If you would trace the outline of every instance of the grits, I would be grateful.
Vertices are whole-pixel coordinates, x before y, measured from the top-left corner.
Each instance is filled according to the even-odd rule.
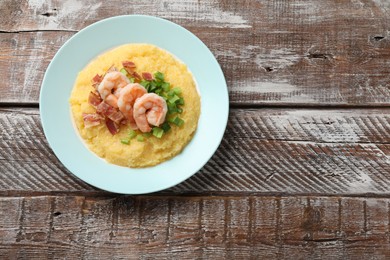
[[[69,100],[74,121],[81,136],[89,148],[93,152],[110,163],[128,167],[146,167],[155,165],[165,161],[180,153],[192,138],[195,132],[200,114],[200,98],[193,78],[186,65],[176,59],[169,53],[153,45],[147,44],[129,44],[120,46],[105,53],[99,56],[84,68],[78,75]],[[149,72],[153,73],[159,71],[163,73],[166,81],[170,83],[172,87],[180,87],[185,103],[182,107],[183,111],[180,117],[186,122],[181,126],[172,126],[170,130],[166,133],[160,139],[153,136],[147,137],[144,142],[138,142],[135,138],[131,140],[129,145],[122,144],[120,140],[127,137],[130,127],[127,125],[122,125],[119,132],[115,135],[111,135],[104,123],[90,128],[85,128],[82,113],[94,113],[95,109],[88,103],[88,97],[90,92],[94,90],[91,84],[91,79],[97,74],[103,75],[112,65],[118,68],[122,67],[121,62],[125,60],[129,60],[135,63],[137,72]]]

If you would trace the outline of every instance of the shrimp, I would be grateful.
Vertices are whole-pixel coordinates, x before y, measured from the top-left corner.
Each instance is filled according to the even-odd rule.
[[[116,71],[112,71],[112,72],[107,73],[104,77],[102,81],[99,85],[97,89],[103,100],[110,105],[116,108],[118,107],[117,103],[118,99],[118,96],[120,92],[118,90],[130,83],[129,79],[124,75],[120,72]]]
[[[117,103],[119,109],[128,120],[132,129],[136,130],[138,128],[136,124],[135,120],[133,116],[133,107],[136,100],[140,97],[147,93],[147,90],[141,85],[137,83],[133,84],[129,84],[127,85],[119,91],[119,97]]]
[[[150,132],[151,130],[150,125],[157,126],[161,125],[164,121],[167,113],[167,105],[165,100],[161,97],[156,94],[152,93],[148,93],[137,99],[134,104],[133,115],[136,123],[141,132]]]

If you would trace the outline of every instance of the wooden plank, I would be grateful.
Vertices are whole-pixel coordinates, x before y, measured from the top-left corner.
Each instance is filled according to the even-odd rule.
[[[31,33],[0,34],[0,74],[3,75],[3,79],[0,83],[0,102],[31,103],[37,103],[39,98],[39,92],[45,71],[55,53],[74,33],[68,32],[29,32]]]
[[[69,196],[60,197],[0,197],[0,208],[6,208],[14,214],[5,215],[1,220],[0,233],[2,238],[0,242],[0,258],[5,259],[19,257],[39,259],[56,258],[121,258],[148,259],[152,258],[167,259],[205,259],[211,256],[219,260],[233,255],[238,259],[255,259],[271,257],[281,259],[286,259],[291,257],[317,259],[386,259],[390,257],[389,230],[388,198],[308,197],[304,196],[290,197],[263,197],[259,196],[221,197],[184,197],[144,196],[138,197],[118,196],[110,199]],[[31,212],[31,206],[39,208]],[[160,239],[165,240],[169,243],[160,243]]]
[[[341,110],[260,109],[254,110],[232,109],[225,136],[218,150],[208,163],[195,175],[183,183],[171,188],[169,192],[181,193],[234,192],[248,192],[301,194],[305,193],[320,194],[363,194],[367,193],[390,194],[390,109],[365,110],[361,109]],[[96,192],[96,190],[70,174],[58,160],[49,147],[41,129],[38,109],[0,109],[0,168],[2,172],[0,179],[0,192],[7,194],[14,192]]]
[[[326,1],[303,0],[289,1],[278,0],[266,1],[224,1],[220,0],[206,1],[191,0],[187,1],[112,1],[103,4],[99,1],[93,0],[83,3],[74,0],[64,1],[53,0],[44,2],[26,0],[17,2],[5,1],[0,2],[0,9],[4,15],[0,19],[0,31],[21,33],[0,33],[0,71],[6,77],[0,84],[0,102],[10,102],[37,103],[41,81],[48,63],[60,46],[77,31],[94,22],[111,16],[136,13],[153,15],[169,19],[185,27],[196,34],[212,51],[221,65],[227,80],[232,104],[325,106],[329,105],[348,106],[390,106],[390,95],[389,36],[390,8],[385,0],[341,1],[330,0]]]

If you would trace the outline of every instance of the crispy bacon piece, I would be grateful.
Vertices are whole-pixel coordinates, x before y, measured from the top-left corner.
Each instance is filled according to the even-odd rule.
[[[138,73],[134,71],[132,75],[135,79],[139,80],[143,79],[142,78]]]
[[[133,62],[129,61],[122,61],[122,64],[124,68],[127,72],[129,75],[133,76],[133,74],[135,71],[136,66],[135,65]]]
[[[114,135],[117,133],[118,133],[119,128],[116,124],[115,122],[108,118],[106,118],[105,122],[108,129],[111,134]]]
[[[99,84],[100,84],[103,79],[103,76],[98,74],[96,74],[92,79],[92,86],[96,88],[97,88]]]
[[[134,72],[134,70],[136,67],[135,63],[131,61],[122,61],[122,64],[125,69],[128,68],[128,69],[132,69]]]
[[[125,125],[129,124],[128,123],[128,120],[125,118],[121,120],[120,123],[120,124]]]
[[[102,100],[99,94],[96,93],[91,91],[89,95],[88,101],[92,106],[97,107],[102,101]]]
[[[107,114],[112,113],[116,110],[111,106],[104,102],[101,102],[96,108],[97,115],[98,114],[103,116],[107,116]]]
[[[96,110],[97,114],[101,115],[110,119],[116,123],[118,123],[118,124],[124,119],[124,115],[119,111],[105,102],[101,102],[96,108]]]
[[[99,115],[95,113],[83,113],[82,116],[83,116],[84,124],[85,128],[89,128],[95,126],[100,125],[101,121],[103,118]]]
[[[151,73],[147,72],[143,72],[142,75],[142,77],[146,80],[150,81],[153,80],[153,77]]]
[[[124,119],[124,115],[119,111],[115,111],[115,112],[108,114],[107,117],[113,121],[118,124],[120,124],[123,119]]]

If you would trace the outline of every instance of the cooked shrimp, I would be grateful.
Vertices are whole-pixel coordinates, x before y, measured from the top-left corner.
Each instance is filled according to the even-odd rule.
[[[133,84],[129,84],[123,88],[119,90],[119,97],[117,103],[119,109],[129,121],[130,125],[134,130],[138,129],[138,128],[134,119],[133,114],[133,107],[136,100],[140,97],[147,93],[147,90],[141,85],[137,83]]]
[[[112,72],[107,73],[104,77],[102,81],[99,85],[97,89],[101,96],[104,101],[110,105],[114,107],[118,107],[117,104],[118,97],[117,94],[117,90],[125,86],[130,83],[129,79],[124,75],[120,72],[116,71],[112,71]]]
[[[148,93],[137,99],[134,104],[133,115],[136,123],[141,132],[150,132],[151,130],[150,125],[157,126],[161,125],[164,122],[167,111],[167,105],[165,100],[161,97],[156,94],[152,93]]]

